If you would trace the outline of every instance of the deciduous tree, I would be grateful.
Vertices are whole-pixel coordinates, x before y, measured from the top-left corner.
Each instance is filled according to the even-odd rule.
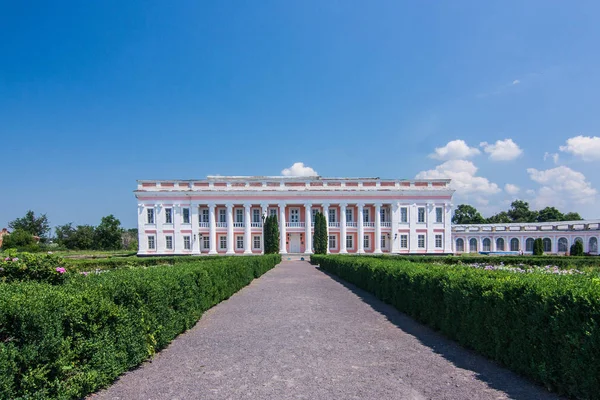
[[[452,221],[453,224],[478,224],[485,223],[485,219],[473,206],[466,204],[460,204],[456,209],[453,216]]]
[[[28,210],[24,217],[15,219],[8,224],[9,228],[15,230],[19,230],[27,232],[34,236],[37,236],[43,239],[50,230],[49,222],[46,214],[42,214],[37,218],[32,210]]]

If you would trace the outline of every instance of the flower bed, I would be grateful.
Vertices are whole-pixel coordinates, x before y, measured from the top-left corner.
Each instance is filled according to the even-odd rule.
[[[79,398],[109,384],[120,374],[136,366],[165,346],[180,333],[193,326],[205,310],[225,299],[270,269],[280,261],[278,254],[268,256],[234,257],[205,261],[189,258],[186,263],[148,268],[117,269],[106,273],[84,275],[71,273],[69,278],[61,286],[29,281],[0,284],[0,398],[72,399]]]
[[[380,299],[461,343],[517,372],[528,376],[549,388],[572,397],[585,399],[600,398],[600,292],[600,279],[594,274],[557,274],[538,271],[526,273],[498,268],[486,270],[486,266],[453,266],[418,263],[406,260],[348,256],[314,256],[310,260],[325,270],[374,294]]]

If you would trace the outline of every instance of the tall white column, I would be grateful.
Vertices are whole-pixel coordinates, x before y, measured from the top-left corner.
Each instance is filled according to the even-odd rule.
[[[426,252],[432,252],[435,248],[435,236],[433,228],[433,225],[436,217],[435,212],[436,205],[432,203],[428,203],[426,207],[426,227],[427,231],[426,238]]]
[[[287,248],[286,243],[287,239],[286,228],[286,213],[285,215],[286,204],[284,203],[280,203],[279,205],[280,219],[280,254],[287,254]]]
[[[209,206],[209,255],[217,255],[217,246],[216,227],[215,204],[210,203]]]
[[[189,207],[190,213],[190,221],[192,229],[192,254],[201,254],[201,250],[202,242],[199,233],[199,205],[196,203],[191,203],[184,206]]]
[[[145,205],[140,203],[138,206],[138,254],[146,254],[147,252],[148,240],[145,231],[145,227],[147,220],[147,211]]]
[[[376,254],[380,254],[382,253],[381,246],[381,203],[376,203],[375,206],[375,248],[374,253]]]
[[[327,247],[327,254],[331,253],[330,252],[329,245],[329,204],[327,203],[323,203],[322,205],[324,217],[325,217],[326,225],[326,229]]]
[[[399,204],[400,203],[396,202],[391,204],[391,232],[390,243],[391,241],[390,252],[393,253],[399,253],[400,249],[399,236],[398,232],[399,220]]]
[[[262,229],[261,246],[261,252],[263,255],[265,250],[264,243],[265,238],[264,235],[264,223],[267,216],[268,218],[268,204],[262,203],[261,206],[262,211],[261,216],[261,220],[262,226],[261,224]]]
[[[234,240],[233,217],[233,204],[227,204],[227,248],[226,255],[234,255]]]
[[[340,220],[341,233],[340,242],[340,253],[343,254],[347,253],[346,238],[346,211],[347,203],[343,203],[341,204],[340,205],[340,215],[341,213]]]
[[[174,204],[171,211],[172,215],[173,227],[173,247],[176,254],[180,254],[184,252],[183,235],[181,231],[181,208],[180,204]],[[193,240],[193,236],[189,239]],[[185,250],[186,254],[189,250]]]
[[[244,236],[244,254],[252,254],[251,243],[251,203],[245,203],[244,205],[245,209],[244,222],[245,231]]]
[[[358,212],[358,239],[357,237],[358,245],[358,252],[359,254],[363,254],[365,252],[364,247],[364,208],[365,204],[363,203],[359,203],[357,204]]]
[[[312,254],[312,204],[308,203],[305,206],[305,254]]]

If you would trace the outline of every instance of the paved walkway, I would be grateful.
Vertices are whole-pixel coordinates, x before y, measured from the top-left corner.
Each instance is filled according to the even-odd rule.
[[[322,399],[556,399],[543,389],[463,349],[429,329],[418,324],[363,291],[337,280],[304,261],[284,262],[232,297],[207,312],[193,329],[180,336],[150,362],[124,375],[109,389],[93,395],[92,399]]]

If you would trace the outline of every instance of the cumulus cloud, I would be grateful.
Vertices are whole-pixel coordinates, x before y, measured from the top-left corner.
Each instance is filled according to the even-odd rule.
[[[600,160],[600,137],[595,136],[593,137],[581,135],[567,139],[565,146],[559,146],[560,151],[572,154],[586,161],[591,161]]]
[[[543,159],[545,161],[548,159],[552,159],[554,163],[554,164],[558,164],[559,156],[559,154],[557,153],[553,153],[545,152]]]
[[[464,140],[459,139],[448,142],[445,146],[434,149],[434,153],[430,154],[429,157],[440,160],[452,160],[468,158],[477,155],[481,153],[477,148],[469,147]]]
[[[483,147],[485,153],[489,153],[489,159],[493,161],[509,161],[514,159],[520,156],[523,152],[517,144],[513,140],[509,138],[510,139],[500,140],[496,141],[493,145],[486,142],[481,142],[479,147]]]
[[[507,193],[511,195],[516,195],[518,192],[519,194],[520,189],[519,187],[513,184],[509,184],[509,182],[507,185],[506,183],[504,188]]]
[[[304,163],[300,162],[295,162],[290,168],[286,168],[281,171],[282,176],[318,176],[317,172],[312,168],[304,165]]]
[[[565,166],[559,166],[554,168],[545,170],[538,170],[534,168],[526,169],[531,179],[542,186],[535,193],[533,205],[538,208],[543,208],[547,206],[553,206],[561,208],[577,205],[589,204],[594,203],[597,192],[587,180],[585,176],[581,172],[575,171]]]
[[[458,194],[473,194],[486,195],[498,193],[500,189],[497,184],[490,182],[487,178],[476,176],[477,168],[471,161],[463,160],[448,160],[431,170],[423,171],[417,174],[416,179],[452,179],[451,184]]]

